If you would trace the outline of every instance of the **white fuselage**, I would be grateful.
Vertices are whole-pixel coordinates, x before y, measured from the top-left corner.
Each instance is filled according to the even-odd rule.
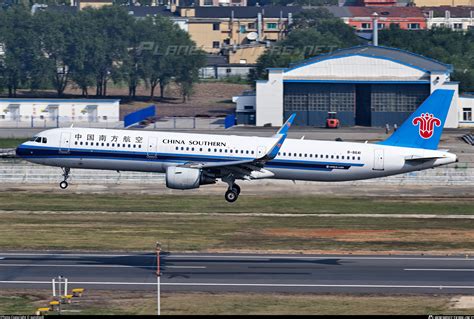
[[[130,171],[165,172],[168,166],[175,166],[193,162],[222,162],[260,158],[272,147],[275,140],[271,138],[228,135],[195,134],[137,130],[124,130],[81,128],[60,128],[44,131],[37,135],[42,138],[40,142],[31,140],[22,144],[17,151],[18,155],[29,161],[40,164],[60,167]],[[265,169],[274,174],[271,178],[297,180],[322,181],[344,181],[374,178],[430,168],[455,162],[456,155],[443,151],[399,147],[376,144],[328,141],[286,139],[277,156],[265,164]],[[407,158],[426,158],[421,161],[411,161]]]

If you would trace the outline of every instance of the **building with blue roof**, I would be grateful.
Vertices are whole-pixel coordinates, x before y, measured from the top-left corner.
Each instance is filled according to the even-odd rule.
[[[445,127],[457,127],[459,118],[458,83],[450,81],[450,76],[453,71],[453,66],[403,50],[386,47],[365,45],[338,50],[311,58],[291,65],[286,68],[268,69],[268,80],[256,81],[256,126],[268,125],[279,126],[291,113],[296,113],[295,125],[306,126],[324,126],[329,111],[336,113],[343,126],[371,126],[400,125],[436,88],[455,89],[455,94]]]

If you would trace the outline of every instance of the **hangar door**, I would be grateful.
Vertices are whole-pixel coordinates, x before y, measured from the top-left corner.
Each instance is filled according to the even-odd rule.
[[[284,118],[288,118],[293,113],[297,113],[294,124],[302,126],[324,126],[325,124],[328,112],[337,112],[337,116],[340,120],[342,125],[349,126],[354,124],[355,98],[355,89],[353,84],[316,83],[288,82],[284,82]]]

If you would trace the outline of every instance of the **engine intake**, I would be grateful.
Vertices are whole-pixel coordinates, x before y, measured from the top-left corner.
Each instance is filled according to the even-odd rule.
[[[180,167],[173,166],[171,167],[167,167],[166,172],[166,187],[173,189],[182,189],[180,190],[198,188],[202,185],[207,184],[212,184],[216,182],[215,178],[204,175],[201,169],[194,168]]]

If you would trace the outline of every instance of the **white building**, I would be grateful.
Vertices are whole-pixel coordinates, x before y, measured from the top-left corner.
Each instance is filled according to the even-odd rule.
[[[95,124],[98,126],[107,126],[119,123],[120,100],[116,99],[33,99],[11,98],[2,98],[0,101],[0,126],[40,127],[44,126],[48,127],[65,126],[75,123],[86,123]]]
[[[461,127],[474,127],[474,119],[473,115],[474,109],[474,94],[463,94],[465,95],[461,95],[459,99],[460,103],[460,113],[461,111],[459,125]]]
[[[294,64],[287,68],[268,69],[268,79],[256,82],[256,126],[267,125],[280,126],[290,114],[297,113],[294,124],[302,126],[324,126],[328,112],[337,112],[337,117],[344,126],[383,126],[403,123],[435,89],[451,89],[456,92],[444,127],[458,127],[461,110],[458,97],[458,83],[450,81],[452,66],[415,54],[403,50],[377,46],[360,46],[339,50]]]
[[[438,28],[448,28],[457,31],[467,31],[474,28],[474,7],[458,7],[443,6],[439,7],[424,7],[423,11],[427,19],[427,29]]]

